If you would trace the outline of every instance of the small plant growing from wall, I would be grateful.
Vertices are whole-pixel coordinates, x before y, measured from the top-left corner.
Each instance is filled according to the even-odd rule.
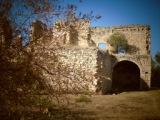
[[[119,32],[115,32],[117,33],[112,34],[107,41],[110,45],[114,48],[112,52],[114,53],[118,52],[118,46],[123,46],[121,47],[127,48],[128,44],[128,42],[126,38],[125,39],[125,35]]]
[[[107,38],[107,41],[113,48],[112,52],[115,53],[121,54],[125,54],[126,52],[130,54],[134,54],[138,52],[137,51],[140,49],[138,48],[137,47],[133,45],[129,45],[127,40],[124,34],[119,32],[116,32],[110,36],[108,40]]]

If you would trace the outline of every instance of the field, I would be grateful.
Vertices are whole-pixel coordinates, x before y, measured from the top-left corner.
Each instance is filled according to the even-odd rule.
[[[70,102],[67,108],[65,106],[60,109],[54,109],[56,108],[50,106],[50,108],[45,111],[40,111],[24,108],[23,110],[19,109],[17,109],[17,113],[21,113],[21,117],[15,115],[14,113],[9,115],[10,116],[4,116],[0,118],[3,120],[10,120],[8,119],[17,120],[17,119],[24,120],[160,120],[160,90],[151,90],[149,91],[125,92],[115,95],[117,94],[109,95],[90,95],[92,96],[86,95],[68,95],[66,96],[70,98],[69,100]],[[63,101],[64,104],[67,101]],[[0,115],[2,115],[1,111]]]
[[[116,95],[94,95],[88,98],[92,102],[88,101],[88,103],[81,102],[84,100],[75,103],[74,107],[75,111],[77,111],[73,116],[71,115],[66,118],[69,119],[74,119],[75,116],[77,120],[79,119],[80,120],[160,120],[160,90],[151,90],[153,91],[148,91],[130,92],[126,92]],[[73,100],[78,99],[79,99],[83,96],[76,96],[76,98],[74,97],[72,97]]]

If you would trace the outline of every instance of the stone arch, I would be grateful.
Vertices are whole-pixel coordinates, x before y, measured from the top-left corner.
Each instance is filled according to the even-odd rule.
[[[140,90],[140,84],[141,74],[139,66],[135,63],[131,61],[126,60],[122,60],[124,61],[121,61],[115,64],[113,68],[112,77],[112,89],[122,91],[131,91]]]

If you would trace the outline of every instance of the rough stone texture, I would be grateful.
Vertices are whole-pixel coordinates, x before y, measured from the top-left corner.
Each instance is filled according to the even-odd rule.
[[[89,31],[90,27],[89,29],[90,25],[90,22],[89,21],[85,21],[81,20],[79,21],[73,26],[76,31],[78,34],[77,33],[78,38],[77,36],[78,41],[78,45],[82,47],[88,47],[88,40],[90,40],[89,35],[90,34]],[[73,32],[73,36],[76,36],[74,34]]]
[[[116,32],[120,32],[123,33],[128,41],[129,45],[134,45],[139,48],[139,51],[135,54],[142,55],[150,55],[150,27],[147,25],[131,25],[129,26],[120,26],[107,28],[103,27],[95,27],[91,28],[91,40],[95,42],[98,47],[99,42],[100,43],[106,43],[108,38],[111,37],[109,36]]]
[[[113,58],[114,59],[112,64],[113,64],[112,66],[114,67],[115,64],[121,61],[126,61],[124,60],[130,61],[134,63],[139,67],[140,71],[140,80],[141,78],[140,85],[140,89],[147,89],[147,87],[150,87],[151,71],[151,57],[148,55],[133,55],[135,56],[127,55],[124,56],[116,55],[115,56],[117,60],[116,60]]]
[[[61,44],[70,44],[70,40],[71,34],[69,31],[70,31],[70,28],[68,28],[67,24],[68,23],[62,20],[58,20],[60,21],[56,21],[54,24],[53,33],[53,39],[57,39],[56,40],[58,39],[58,41],[55,41]]]
[[[81,86],[86,86],[87,89],[94,91],[96,90],[95,86],[97,85],[96,75],[97,71],[97,49],[93,48],[85,49],[86,48],[80,49],[76,49],[72,48],[70,49],[66,49],[61,52],[60,62],[65,66],[68,66],[71,71],[68,74],[68,76],[72,76],[69,78],[73,81],[71,82],[75,82],[74,84],[76,84],[76,82]],[[84,82],[83,83],[79,83],[80,82]]]
[[[95,27],[91,28],[91,40],[95,42],[95,43],[97,47],[99,43],[107,43],[107,39],[114,33],[116,32],[120,32],[123,33],[128,41],[129,45],[133,45],[137,47],[139,49],[138,52],[137,52],[133,54],[126,53],[125,55],[113,54],[111,51],[112,49],[110,45],[108,45],[108,47],[109,55],[112,56],[104,59],[106,60],[104,63],[106,73],[103,75],[110,77],[108,78],[112,79],[112,74],[114,66],[115,65],[119,62],[122,61],[126,61],[124,60],[130,61],[134,63],[139,67],[140,71],[140,80],[141,78],[140,85],[140,89],[145,89],[148,87],[150,87],[151,73],[151,65],[150,46],[150,27],[147,25],[132,25],[128,26],[119,26],[107,28],[103,27]],[[110,61],[111,58],[111,62],[109,63],[105,62],[108,60]],[[102,84],[106,87],[108,83],[106,83],[104,84],[106,85]],[[109,80],[105,80],[103,81],[107,81]]]
[[[105,27],[94,27],[90,28],[90,22],[88,21],[81,20],[72,25],[73,26],[68,26],[67,22],[63,21],[59,21],[55,22],[53,30],[53,36],[50,37],[50,42],[47,43],[50,45],[50,51],[48,48],[47,52],[51,52],[55,45],[61,44],[65,48],[57,53],[58,59],[60,61],[62,69],[64,66],[66,71],[66,76],[61,76],[59,80],[62,81],[68,81],[68,88],[75,90],[75,87],[82,86],[82,88],[95,92],[105,93],[109,92],[112,88],[112,75],[114,67],[116,64],[122,61],[130,61],[136,64],[140,71],[140,89],[145,89],[150,87],[151,71],[151,67],[150,44],[150,27],[147,25],[141,25],[119,26],[107,28]],[[136,53],[132,54],[127,53],[123,55],[117,54],[112,54],[112,47],[109,45],[107,46],[106,51],[98,51],[98,43],[107,43],[107,39],[114,33],[117,31],[123,33],[128,41],[129,45],[134,45],[139,49]],[[51,60],[48,63],[46,58],[45,60],[44,66],[50,66],[50,64],[56,62]],[[44,73],[45,77],[49,76],[48,78],[52,79],[54,77],[48,75]],[[52,67],[48,70],[52,71]],[[60,72],[56,74],[61,74]],[[54,86],[56,84],[51,84]],[[42,60],[43,62],[43,55]]]

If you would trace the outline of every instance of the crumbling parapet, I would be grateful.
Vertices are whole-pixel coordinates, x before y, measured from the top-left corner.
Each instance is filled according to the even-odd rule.
[[[47,29],[47,25],[45,24],[40,21],[35,20],[31,26],[30,27],[30,42],[31,42],[45,36],[47,34],[48,30]]]
[[[63,45],[69,45],[70,43],[71,35],[70,31],[70,27],[68,25],[66,21],[62,20],[59,20],[55,22],[54,25],[52,33],[53,31],[52,35],[53,33],[53,39],[54,39],[59,43]]]
[[[75,23],[73,26],[75,30],[76,30],[78,34],[77,33],[78,44],[79,46],[84,47],[88,47],[89,45],[88,46],[88,42],[90,39],[90,21],[83,20],[79,20],[76,22]]]
[[[66,44],[67,46],[67,44],[74,45],[82,47],[88,47],[89,45],[88,43],[90,39],[90,22],[85,20],[79,20],[72,24],[73,25],[68,25],[68,23],[67,22],[63,20],[58,20],[60,21],[56,21],[54,24],[53,31],[53,35],[55,39],[57,37],[62,44]]]
[[[97,47],[99,43],[106,43],[107,45],[107,40],[112,34],[116,32],[120,32],[125,35],[125,36],[128,41],[129,45],[133,45],[137,47],[140,50],[135,54],[144,55],[150,55],[150,26],[148,25],[131,25],[127,26],[116,26],[105,28],[107,27],[92,27],[91,30],[91,40],[93,40],[96,44]]]

